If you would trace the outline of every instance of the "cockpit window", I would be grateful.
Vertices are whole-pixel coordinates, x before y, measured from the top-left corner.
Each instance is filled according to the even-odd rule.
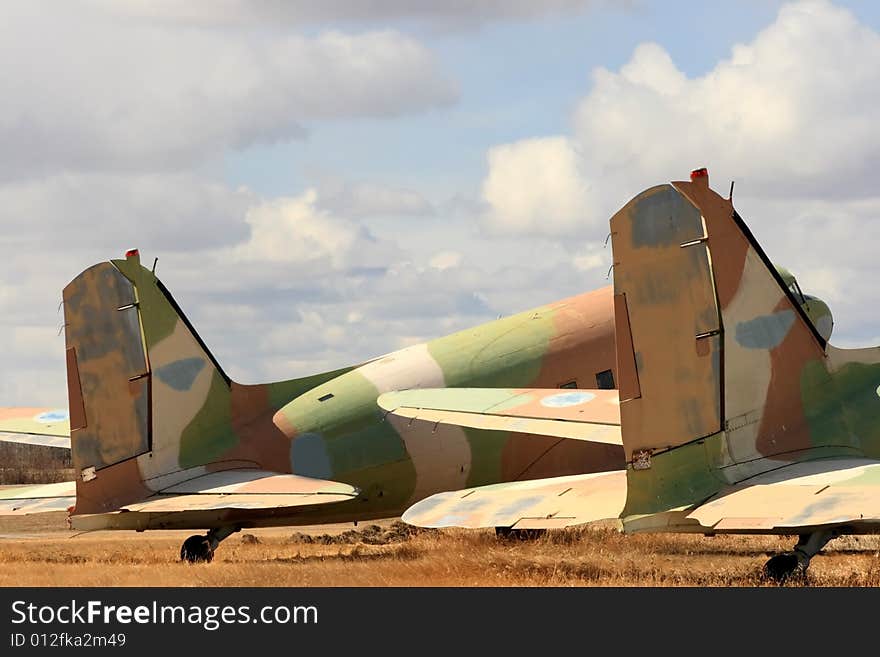
[[[795,298],[800,304],[804,304],[806,300],[796,280],[793,280],[788,289],[792,293]]]

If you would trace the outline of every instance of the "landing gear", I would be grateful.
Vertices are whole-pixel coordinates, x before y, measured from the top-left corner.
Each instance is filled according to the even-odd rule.
[[[800,536],[797,544],[793,550],[775,555],[767,561],[764,567],[764,573],[766,577],[778,583],[782,583],[794,576],[804,577],[811,559],[833,538],[837,535],[834,531],[826,530]]]
[[[538,539],[546,533],[546,529],[517,529],[509,527],[495,527],[496,537],[503,539],[518,540],[522,541]]]
[[[180,559],[191,563],[204,562],[211,562],[213,558],[213,549],[207,536],[205,535],[193,535],[185,540],[180,550]]]
[[[213,559],[214,553],[220,542],[232,534],[239,531],[240,527],[228,526],[209,530],[206,535],[195,535],[191,536],[184,541],[180,551],[180,557],[181,561],[186,561],[190,563],[196,563],[203,562],[210,563]]]

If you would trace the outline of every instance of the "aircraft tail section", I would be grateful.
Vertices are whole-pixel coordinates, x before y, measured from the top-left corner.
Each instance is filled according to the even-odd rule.
[[[626,516],[632,517],[677,509],[701,502],[725,486],[798,460],[860,453],[859,441],[846,431],[827,431],[827,421],[840,421],[833,408],[819,418],[806,402],[811,390],[828,378],[824,341],[731,204],[709,188],[705,170],[697,170],[690,181],[652,187],[629,202],[611,219],[616,317],[617,364],[620,375],[622,438],[629,468]]]
[[[77,479],[77,514],[106,513],[138,502],[179,483],[204,476],[206,472],[254,468],[269,473],[289,473],[289,442],[272,421],[272,413],[293,397],[339,374],[334,372],[279,383],[249,386],[232,383],[160,280],[142,264],[135,249],[123,259],[100,263],[84,271],[64,288],[64,297],[72,459]]]

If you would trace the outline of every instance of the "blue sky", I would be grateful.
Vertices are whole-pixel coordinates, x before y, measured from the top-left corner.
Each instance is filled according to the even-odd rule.
[[[159,272],[225,368],[243,382],[288,378],[337,367],[608,283],[609,251],[603,247],[609,215],[647,185],[685,177],[694,166],[709,166],[714,188],[725,191],[735,177],[737,206],[773,259],[791,268],[806,291],[829,300],[837,321],[834,341],[848,346],[880,340],[874,316],[875,238],[880,238],[880,203],[871,172],[880,158],[880,132],[875,129],[880,92],[880,8],[873,2],[603,2],[599,0],[494,0],[423,3],[375,0],[369,13],[357,0],[266,2],[227,0],[192,3],[81,0],[63,5],[14,1],[0,7],[0,134],[5,147],[0,177],[0,339],[9,347],[0,357],[0,404],[64,405],[64,362],[58,305],[61,287],[83,269],[137,245],[147,261],[159,256]]]
[[[485,153],[493,145],[535,136],[559,134],[569,129],[571,111],[590,86],[589,73],[595,66],[617,69],[627,61],[637,45],[648,40],[660,43],[669,53],[680,70],[692,77],[704,74],[729,55],[732,45],[747,41],[772,22],[783,2],[750,0],[743,2],[656,2],[616,3],[528,21],[505,22],[469,29],[440,31],[412,21],[392,21],[386,25],[417,36],[433,51],[460,87],[460,101],[446,109],[389,121],[382,119],[310,124],[306,140],[250,148],[227,154],[224,178],[231,184],[244,184],[266,196],[298,193],[321,175],[374,179],[424,188],[425,192],[440,198],[475,186],[486,169]],[[877,28],[880,8],[873,2],[840,2],[836,5],[849,8],[865,24]]]

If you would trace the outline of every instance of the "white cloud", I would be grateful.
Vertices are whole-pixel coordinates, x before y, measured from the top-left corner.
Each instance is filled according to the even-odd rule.
[[[440,70],[432,54],[416,40],[390,30],[351,35],[332,30],[309,36],[266,30],[225,31],[121,21],[77,3],[46,6],[36,3],[4,3],[0,9],[0,139],[4,146],[0,180],[73,170],[90,171],[165,170],[193,165],[230,149],[303,137],[305,122],[326,119],[399,116],[450,104],[457,99],[456,86]]]
[[[564,13],[575,13],[598,3],[594,0],[478,0],[445,0],[441,2],[414,2],[410,0],[259,0],[220,0],[182,3],[171,0],[92,0],[93,4],[133,17],[149,17],[162,21],[171,21],[197,25],[276,24],[298,25],[334,21],[344,21],[374,23],[396,20],[424,21],[449,27],[461,27],[508,20],[519,20]]]
[[[564,137],[547,137],[530,139],[493,147],[488,154],[488,174],[482,185],[482,197],[489,207],[483,222],[490,231],[500,233],[557,235],[572,231],[596,221],[595,206],[586,181],[579,169],[580,160],[570,140]]]
[[[244,189],[235,190],[190,174],[63,174],[38,181],[23,181],[0,186],[0,223],[5,227],[0,239],[0,245],[39,244],[51,249],[103,248],[117,255],[130,246],[153,250],[194,252],[247,239],[249,229],[244,220],[245,212],[256,200],[253,194]]]
[[[875,195],[874,166],[880,162],[880,131],[876,131],[876,108],[880,103],[880,35],[862,24],[848,11],[821,0],[808,0],[783,6],[775,21],[748,43],[734,46],[730,55],[701,77],[687,77],[658,43],[642,43],[618,72],[598,67],[592,74],[592,88],[579,104],[573,118],[573,135],[522,141],[494,147],[489,153],[489,168],[482,195],[493,207],[487,224],[496,229],[520,233],[571,234],[589,224],[598,226],[638,190],[659,181],[685,178],[691,169],[708,165],[715,184],[725,191],[728,180],[738,179],[738,193],[756,197],[797,199],[871,196]]]
[[[262,203],[248,210],[246,220],[251,229],[250,240],[231,250],[230,257],[237,261],[264,263],[282,263],[314,269],[315,263],[326,262],[334,269],[366,267],[384,267],[395,253],[394,247],[376,240],[366,228],[353,222],[335,217],[317,206],[318,194],[316,190],[310,189],[297,197],[276,199]]]
[[[599,244],[593,243],[589,243],[578,253],[573,258],[572,263],[575,269],[582,272],[586,271],[590,271],[603,268],[606,270],[611,266],[611,249],[609,245],[605,249]]]
[[[326,181],[318,186],[318,202],[321,208],[350,218],[404,216],[425,216],[433,214],[433,206],[420,194],[411,190],[395,188],[375,183],[362,182]]]
[[[610,216],[643,188],[665,181],[685,179],[692,168],[708,166],[713,187],[726,196],[730,179],[737,179],[735,204],[773,260],[792,269],[806,292],[818,294],[831,304],[836,320],[835,335],[849,341],[853,335],[876,335],[872,281],[876,270],[875,244],[880,237],[880,198],[873,175],[880,160],[880,132],[876,128],[876,108],[880,103],[880,35],[858,21],[852,13],[822,0],[808,0],[782,6],[775,21],[746,43],[734,46],[728,56],[703,75],[690,77],[680,70],[663,47],[655,43],[640,44],[620,70],[594,69],[591,87],[574,112],[572,135],[520,141],[491,148],[482,197],[492,206],[486,222],[496,232],[512,235],[553,234],[588,244],[585,251],[574,254],[573,267],[599,270],[598,246],[606,236]]]
[[[880,133],[876,129],[875,109],[880,101],[880,35],[860,23],[850,12],[820,0],[810,0],[783,6],[774,22],[748,43],[735,46],[730,56],[704,75],[690,79],[679,70],[662,47],[651,43],[639,45],[629,62],[616,73],[600,67],[593,72],[593,87],[575,112],[575,136],[584,154],[588,177],[618,183],[622,180],[654,180],[683,176],[691,169],[706,164],[724,179],[746,175],[750,194],[772,197],[833,196],[874,193],[872,165],[880,159]]]
[[[433,256],[429,261],[429,265],[433,268],[441,271],[461,266],[462,254],[454,251],[442,251]]]

